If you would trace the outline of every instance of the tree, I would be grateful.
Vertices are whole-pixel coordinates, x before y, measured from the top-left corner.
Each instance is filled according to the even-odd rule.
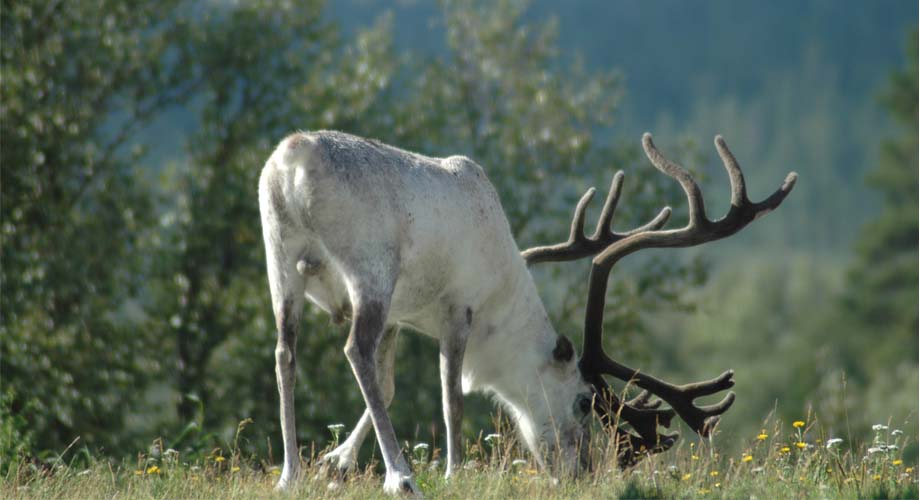
[[[182,101],[193,88],[186,84],[181,57],[166,58],[176,2],[135,6],[116,1],[86,2],[25,2],[4,2],[2,9],[2,106],[0,110],[2,178],[2,320],[0,324],[0,370],[4,387],[12,391],[4,403],[11,415],[29,422],[37,449],[61,449],[80,435],[83,444],[115,449],[129,441],[125,433],[126,408],[137,408],[138,398],[156,364],[150,337],[136,330],[137,308],[130,302],[140,281],[143,258],[138,251],[140,231],[150,224],[153,206],[134,165],[143,152],[136,132],[170,104]]]
[[[875,418],[885,418],[884,411],[897,416],[917,410],[917,397],[918,265],[918,99],[917,30],[909,38],[907,48],[907,67],[892,73],[881,102],[901,129],[901,135],[882,142],[878,166],[868,174],[866,182],[882,196],[882,212],[863,228],[855,246],[856,256],[848,274],[840,308],[841,322],[853,322],[861,330],[841,353],[847,374],[857,388],[864,388],[870,400],[887,402],[883,412],[873,411]],[[889,382],[893,379],[911,383],[896,389]]]

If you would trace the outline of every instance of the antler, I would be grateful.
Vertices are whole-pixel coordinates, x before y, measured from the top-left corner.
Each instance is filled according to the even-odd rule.
[[[619,404],[610,392],[602,375],[608,374],[629,381],[661,398],[697,433],[707,437],[720,417],[734,402],[734,393],[730,393],[717,404],[699,407],[692,403],[696,398],[716,393],[734,386],[731,369],[711,380],[685,385],[673,385],[616,362],[603,351],[602,345],[604,304],[610,270],[623,257],[644,248],[689,247],[733,235],[754,220],[776,208],[791,191],[798,176],[794,172],[789,174],[780,188],[763,202],[753,203],[747,197],[744,177],[739,166],[720,135],[715,137],[715,144],[731,181],[731,206],[726,216],[716,221],[707,219],[700,188],[686,170],[662,156],[653,143],[650,134],[645,133],[642,140],[646,155],[657,169],[678,181],[687,195],[689,206],[689,222],[684,228],[659,231],[660,225],[652,224],[670,213],[666,207],[652,223],[618,237],[593,259],[589,282],[589,293],[586,313],[583,352],[579,364],[582,374],[599,395],[595,409],[604,419],[608,419],[611,411],[617,410],[642,437],[646,445],[661,446],[662,439],[673,437],[657,435],[657,424],[668,426],[670,410],[658,410],[647,405],[647,395],[640,396],[643,408],[633,408],[628,404]],[[579,255],[585,255],[587,245],[570,236],[570,243],[551,251],[538,249],[549,254],[553,260],[564,260],[555,256],[575,254],[576,250],[566,250],[562,247],[575,247]],[[572,227],[572,236],[583,224],[583,204],[587,203],[587,194],[579,204]],[[613,399],[614,405],[604,404],[605,399]],[[619,184],[615,178],[614,187],[619,195]],[[602,223],[609,224],[609,220],[602,215]]]
[[[528,265],[543,262],[576,260],[598,253],[614,243],[639,232],[658,229],[664,225],[670,215],[670,208],[665,208],[651,221],[645,225],[625,233],[617,233],[612,231],[611,224],[620,195],[624,178],[623,171],[618,171],[614,177],[593,235],[589,237],[584,234],[585,210],[596,191],[593,187],[587,190],[577,204],[571,225],[569,237],[566,242],[546,246],[534,247],[520,252]]]

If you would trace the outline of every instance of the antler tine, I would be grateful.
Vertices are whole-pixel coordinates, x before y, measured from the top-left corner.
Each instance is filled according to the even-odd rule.
[[[736,159],[725,143],[724,138],[720,135],[716,135],[714,141],[716,148],[730,178],[731,190],[731,205],[739,207],[750,202],[747,197],[745,179]]]
[[[606,199],[594,233],[594,238],[597,239],[610,235],[612,231],[611,223],[618,203],[625,175],[622,171],[618,171],[612,180],[610,189]]]
[[[570,230],[570,233],[568,243],[574,243],[582,241],[586,239],[584,233],[585,212],[588,204],[592,199],[595,192],[595,187],[590,187],[579,201],[576,206],[575,212]]]
[[[658,170],[675,179],[680,183],[688,198],[690,226],[703,225],[707,221],[704,204],[700,188],[695,181],[684,168],[664,157],[654,145],[651,134],[647,132],[642,136],[642,144],[647,156],[651,162]]]
[[[632,383],[662,398],[695,431],[705,436],[711,432],[721,415],[733,404],[735,395],[731,392],[717,404],[699,407],[693,404],[694,399],[726,390],[734,385],[733,374],[730,370],[712,380],[679,386],[665,382],[614,361],[602,349],[604,302],[611,268],[623,257],[644,248],[689,247],[729,236],[739,231],[757,218],[776,208],[792,190],[797,178],[795,172],[788,174],[780,189],[763,201],[753,204],[747,197],[745,181],[740,166],[720,135],[715,137],[715,144],[730,179],[732,194],[731,207],[724,217],[714,222],[707,218],[700,188],[687,171],[661,154],[652,141],[651,134],[645,133],[642,139],[643,148],[652,164],[660,171],[678,181],[685,192],[689,206],[689,221],[685,227],[671,230],[659,230],[663,224],[641,231],[635,231],[612,243],[593,259],[589,280],[589,292],[586,310],[582,357],[578,363],[583,375],[602,395],[608,389],[602,375],[608,374]],[[645,438],[648,433],[649,422],[630,422]],[[659,216],[666,220],[671,211],[667,207]],[[638,410],[627,405],[633,414]]]

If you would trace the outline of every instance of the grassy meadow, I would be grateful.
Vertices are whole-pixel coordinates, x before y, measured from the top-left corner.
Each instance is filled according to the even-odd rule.
[[[513,431],[483,436],[468,444],[463,471],[445,481],[439,451],[426,443],[405,443],[407,456],[411,459],[417,483],[425,496],[436,498],[814,498],[918,498],[916,457],[905,457],[906,450],[916,450],[917,435],[889,425],[877,424],[873,442],[855,446],[840,437],[827,435],[816,420],[781,423],[771,419],[757,436],[751,436],[742,454],[726,456],[708,442],[683,438],[671,451],[646,458],[632,469],[620,470],[615,466],[616,452],[602,434],[590,443],[594,470],[573,480],[558,481],[540,471],[515,442]],[[139,453],[135,461],[114,463],[69,450],[50,463],[24,462],[11,464],[0,486],[0,498],[57,498],[383,498],[382,466],[376,456],[361,469],[339,481],[316,460],[337,442],[337,434],[325,449],[302,447],[304,474],[292,490],[280,493],[272,490],[281,470],[260,457],[245,456],[236,445],[239,435],[230,444],[189,459],[174,450],[161,451],[159,441],[153,444],[149,453]]]

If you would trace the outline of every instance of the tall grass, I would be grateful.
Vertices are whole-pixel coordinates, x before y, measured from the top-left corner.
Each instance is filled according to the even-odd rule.
[[[683,440],[667,453],[650,456],[631,469],[619,470],[616,466],[616,451],[601,432],[590,443],[594,469],[571,480],[557,480],[538,470],[516,442],[513,432],[504,424],[497,433],[479,437],[468,443],[463,468],[449,480],[444,480],[440,450],[426,443],[404,443],[420,488],[426,496],[437,498],[642,498],[656,497],[795,498],[918,498],[917,456],[904,456],[905,447],[916,449],[917,435],[885,425],[876,425],[873,441],[858,446],[825,434],[817,421],[784,423],[771,419],[759,434],[751,437],[743,452],[736,456],[723,455],[707,441]],[[187,459],[175,450],[158,448],[162,443],[156,441],[148,452],[139,454],[135,460],[117,463],[95,458],[63,459],[47,466],[24,460],[10,466],[0,489],[1,498],[317,498],[383,498],[380,464],[373,459],[361,469],[339,480],[317,463],[326,450],[304,447],[303,477],[290,492],[272,491],[280,470],[260,457],[244,456],[237,445],[240,432],[228,445]]]

